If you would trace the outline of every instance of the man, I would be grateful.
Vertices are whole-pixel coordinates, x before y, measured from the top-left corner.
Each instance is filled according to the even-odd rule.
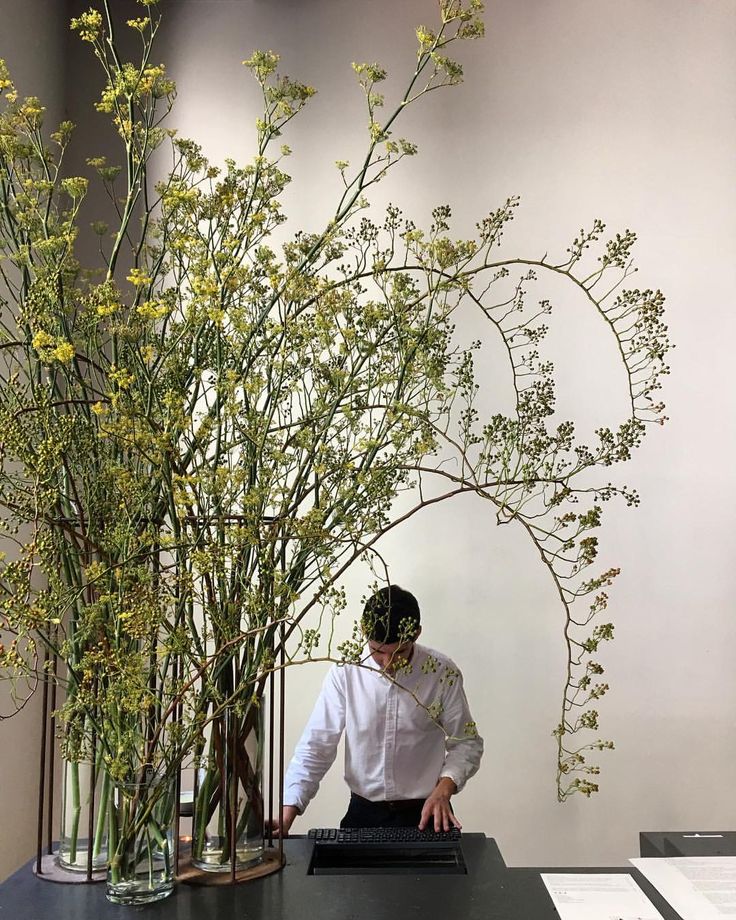
[[[275,831],[286,835],[296,817],[304,811],[334,759],[342,732],[346,733],[345,778],[352,793],[348,809],[340,827],[413,826],[443,830],[462,826],[452,810],[450,799],[478,769],[484,745],[474,726],[462,685],[462,676],[450,658],[415,643],[421,632],[419,605],[413,595],[394,584],[377,591],[366,604],[362,621],[368,652],[360,664],[335,665],[328,673],[313,712],[294,753],[285,778],[282,818]]]

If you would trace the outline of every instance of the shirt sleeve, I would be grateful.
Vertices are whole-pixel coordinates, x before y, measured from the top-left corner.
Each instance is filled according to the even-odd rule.
[[[479,768],[484,748],[484,743],[478,732],[471,714],[463,686],[462,674],[455,669],[452,677],[445,677],[445,690],[442,701],[443,707],[441,723],[446,733],[445,758],[440,777],[448,777],[454,781],[459,793],[469,779]]]
[[[338,745],[345,726],[345,694],[339,667],[334,666],[327,674],[313,711],[298,743],[286,773],[284,784],[284,804],[293,805],[302,813],[316,793],[322,778],[335,760]]]

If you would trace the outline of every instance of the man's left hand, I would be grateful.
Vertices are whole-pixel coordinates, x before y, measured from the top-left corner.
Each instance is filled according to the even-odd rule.
[[[458,790],[452,778],[446,777],[441,777],[435,788],[427,798],[423,806],[419,826],[420,831],[433,825],[435,831],[449,831],[451,826],[460,829],[462,825],[452,811],[450,804],[450,798]]]

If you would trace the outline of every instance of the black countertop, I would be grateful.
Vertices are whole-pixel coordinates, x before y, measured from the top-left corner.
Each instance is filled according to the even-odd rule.
[[[632,869],[572,869],[506,868],[495,841],[482,834],[463,834],[462,843],[468,875],[307,875],[312,843],[304,838],[290,838],[284,842],[287,864],[281,872],[240,885],[213,887],[178,884],[172,896],[155,904],[138,907],[113,905],[106,900],[104,883],[89,885],[65,885],[39,880],[32,874],[32,861],[0,885],[0,920],[90,920],[139,916],[177,920],[269,920],[411,920],[415,918],[437,917],[447,920],[557,920],[558,916],[538,873],[542,872],[630,872],[666,920],[680,920],[676,914],[638,872]]]

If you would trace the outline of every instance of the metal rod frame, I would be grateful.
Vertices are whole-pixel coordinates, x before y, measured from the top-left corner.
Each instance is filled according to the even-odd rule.
[[[58,660],[47,648],[44,659],[40,741],[37,824],[36,875],[43,876],[42,865],[44,845],[48,856],[53,855],[54,796],[56,772],[55,716],[57,692],[56,683]],[[275,700],[277,688],[274,668],[267,679],[268,695],[268,818],[263,829],[264,844],[274,848],[274,803],[279,826],[283,810],[285,763],[285,630],[282,622],[279,628],[279,646],[276,664],[279,672],[278,690],[279,704],[277,725]],[[229,748],[232,770],[228,821],[230,829],[230,882],[236,882],[237,832],[237,788],[240,772],[235,761],[237,754],[237,722],[233,720],[224,744]],[[91,741],[91,765],[89,787],[88,835],[86,881],[93,882],[93,848],[98,739],[93,729]],[[182,766],[180,762],[176,775],[176,792],[174,822],[174,872],[179,873],[181,853],[180,839]],[[183,702],[174,707],[172,719],[176,724],[183,719]],[[194,822],[198,795],[199,776],[195,768],[194,775]],[[284,865],[283,836],[279,831],[278,840],[279,864]],[[183,677],[183,662],[180,657],[176,665],[179,677]],[[278,767],[276,784],[274,778],[276,763]]]

